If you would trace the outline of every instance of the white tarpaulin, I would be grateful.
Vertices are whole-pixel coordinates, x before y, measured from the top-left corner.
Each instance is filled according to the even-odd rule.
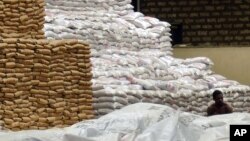
[[[192,114],[178,111],[166,106],[154,104],[142,103],[138,103],[126,107],[120,110],[113,112],[95,120],[84,121],[67,128],[61,129],[53,129],[41,131],[32,131],[10,132],[2,132],[0,135],[0,139],[4,141],[229,141],[229,124],[250,124],[250,114],[246,113],[237,113],[222,115],[207,117]]]

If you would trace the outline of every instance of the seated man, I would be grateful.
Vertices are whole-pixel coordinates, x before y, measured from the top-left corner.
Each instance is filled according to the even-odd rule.
[[[232,107],[231,107],[226,103],[223,101],[223,95],[221,91],[217,90],[216,89],[213,93],[213,99],[215,102],[215,103],[208,107],[207,111],[207,115],[209,116],[221,114],[225,114],[232,113],[233,111]]]

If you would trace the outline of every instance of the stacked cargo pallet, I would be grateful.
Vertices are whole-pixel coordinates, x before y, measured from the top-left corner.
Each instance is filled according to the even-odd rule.
[[[90,47],[82,41],[74,40],[45,40],[42,30],[44,19],[44,1],[40,0],[36,1],[32,0],[5,0],[0,2],[2,8],[0,11],[4,18],[0,19],[0,23],[5,25],[0,27],[2,31],[0,34],[0,77],[1,75],[0,84],[1,88],[0,95],[0,120],[3,125],[3,127],[14,131],[28,129],[46,129],[52,127],[64,127],[86,119],[92,119],[94,116],[92,94],[92,78],[90,56]],[[20,19],[10,24],[6,24],[9,19]],[[20,14],[15,14],[16,9],[20,10]],[[27,10],[25,15],[21,10]]]
[[[2,0],[0,3],[0,39],[3,38],[24,38],[43,39],[44,37],[44,32],[42,31],[44,23],[44,15],[45,17],[44,7],[45,3],[44,0]]]
[[[249,100],[250,95],[248,86],[244,86],[233,80],[228,80],[223,76],[213,73],[210,69],[212,65],[210,60],[204,57],[188,59],[176,59],[167,55],[163,52],[158,54],[154,52],[149,55],[144,51],[139,52],[115,50],[106,50],[96,54],[96,58],[92,58],[93,68],[93,86],[95,102],[94,107],[99,115],[103,115],[130,104],[141,102],[146,102],[170,105],[172,107],[198,114],[205,115],[207,107],[212,101],[212,92],[217,89],[222,90],[225,94],[225,101],[229,102],[234,107],[234,111],[239,112],[247,112],[249,108]]]
[[[90,52],[88,45],[85,44],[76,40],[51,41],[45,40],[17,39],[3,39],[0,44],[0,50],[1,54],[0,58],[1,64],[0,68],[1,80],[0,84],[1,86],[1,105],[0,109],[1,113],[1,120],[3,120],[6,128],[13,130],[30,129],[45,129],[56,126],[57,127],[71,125],[79,121],[93,118],[92,101],[91,78],[92,78],[89,52]]]
[[[47,8],[52,9],[61,9],[67,11],[77,11],[81,13],[83,11],[96,11],[105,13],[114,13],[120,15],[120,16],[125,15],[131,12],[133,12],[133,7],[131,4],[130,6],[131,0],[91,0],[93,1],[85,0],[46,0],[47,4]]]
[[[88,41],[91,45],[93,70],[94,107],[96,111],[96,115],[101,116],[132,103],[142,102],[159,103],[164,104],[187,111],[198,114],[205,115],[207,106],[212,102],[211,93],[216,89],[222,90],[225,94],[225,100],[232,104],[235,112],[244,112],[248,111],[249,107],[250,88],[232,80],[227,80],[226,78],[211,71],[213,64],[209,59],[204,57],[184,59],[173,58],[172,53],[170,33],[170,25],[155,18],[147,17],[138,12],[133,12],[129,9],[120,10],[114,7],[131,7],[130,0],[112,1],[108,0],[98,1],[93,1],[81,0],[77,1],[69,0],[47,0],[46,15],[45,34],[47,38],[52,39],[76,38]],[[96,5],[110,6],[108,8],[102,8]],[[77,4],[82,6],[85,8],[78,8]]]

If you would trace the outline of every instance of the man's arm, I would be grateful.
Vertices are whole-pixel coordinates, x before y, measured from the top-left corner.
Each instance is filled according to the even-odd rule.
[[[209,116],[213,115],[213,109],[210,105],[207,109],[207,116]]]
[[[232,113],[233,112],[233,108],[228,104],[226,104],[226,113]]]

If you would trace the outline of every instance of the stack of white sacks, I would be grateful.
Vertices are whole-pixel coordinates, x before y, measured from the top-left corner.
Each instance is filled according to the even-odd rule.
[[[173,58],[172,55],[170,27],[170,23],[159,21],[158,19],[144,16],[142,13],[132,11],[131,0],[71,0],[47,0],[45,32],[47,38],[51,39],[67,39],[75,38],[86,41],[91,44],[92,52],[93,75],[94,105],[97,117],[103,115],[132,103],[145,102],[164,104],[190,112],[205,115],[207,107],[212,102],[211,94],[216,89],[222,90],[225,94],[225,101],[227,101],[234,107],[234,111],[239,112],[247,112],[250,106],[250,87],[242,85],[235,81],[229,80],[222,76],[214,73],[210,70],[213,64],[208,58],[203,57],[184,59]]]

